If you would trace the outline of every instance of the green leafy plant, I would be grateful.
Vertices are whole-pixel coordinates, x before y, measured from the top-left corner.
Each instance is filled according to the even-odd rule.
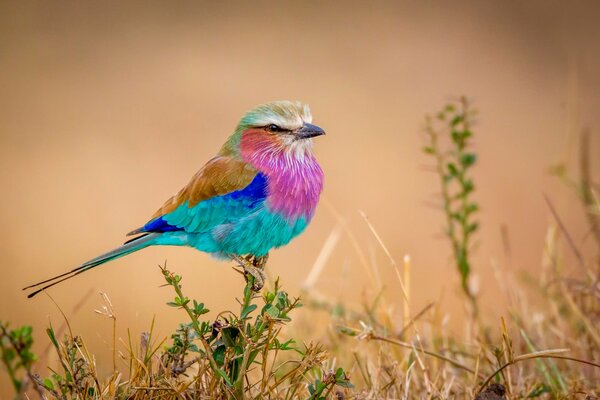
[[[473,237],[479,226],[478,222],[474,219],[474,214],[479,210],[479,206],[472,196],[475,189],[475,184],[471,175],[471,171],[477,160],[477,155],[471,150],[473,134],[472,127],[475,114],[465,96],[457,102],[448,104],[434,118],[430,116],[426,117],[426,131],[428,142],[423,151],[435,160],[435,170],[440,179],[441,194],[446,223],[445,233],[451,243],[454,259],[460,278],[462,289],[470,301],[474,315],[478,315],[476,295],[469,285],[469,279],[472,268],[470,257],[473,241]]]
[[[134,345],[130,336],[127,354],[121,353],[121,359],[129,365],[129,379],[125,380],[117,368],[107,380],[99,378],[96,370],[94,357],[90,356],[82,339],[69,332],[60,341],[51,325],[46,331],[59,360],[59,368],[51,370],[51,376],[43,380],[31,371],[36,357],[31,351],[33,340],[31,327],[26,326],[12,331],[5,323],[0,324],[0,350],[4,365],[18,396],[26,392],[28,383],[42,396],[63,400],[72,399],[119,399],[142,398],[146,399],[197,398],[232,399],[293,398],[326,399],[337,386],[337,394],[353,386],[342,367],[334,370],[327,367],[328,356],[321,346],[313,344],[300,345],[292,338],[283,339],[282,329],[291,321],[291,313],[301,306],[298,298],[292,298],[280,288],[279,281],[275,281],[272,290],[266,290],[260,295],[252,291],[252,278],[245,284],[238,312],[226,311],[218,313],[212,321],[204,319],[210,311],[202,303],[183,294],[182,277],[171,272],[165,268],[161,268],[163,276],[177,296],[166,305],[186,312],[189,321],[181,324],[170,336],[168,345],[166,339],[158,342],[153,338],[153,323],[149,332],[142,333],[139,346]],[[105,312],[98,312],[116,321],[112,307]],[[107,295],[103,294],[104,301],[110,305]]]
[[[93,398],[102,391],[99,381],[96,375],[95,366],[93,359],[86,350],[82,338],[70,334],[65,336],[63,340],[59,341],[52,326],[50,326],[46,332],[59,358],[61,371],[53,369],[51,377],[47,378],[42,382],[37,382],[37,386],[49,391],[56,398],[64,399],[71,398]]]
[[[168,353],[177,355],[174,359],[179,366],[178,373],[185,366],[192,365],[182,361],[188,350],[199,354],[195,361],[203,363],[212,372],[210,386],[218,387],[221,392],[238,399],[249,396],[269,396],[284,381],[298,382],[305,373],[317,367],[323,359],[324,353],[319,347],[310,346],[303,348],[295,346],[295,340],[280,341],[281,326],[291,321],[289,313],[301,306],[298,298],[290,299],[287,293],[279,289],[279,281],[275,281],[273,290],[267,290],[260,296],[252,291],[252,278],[246,283],[238,314],[227,312],[219,314],[213,322],[200,321],[200,317],[208,311],[203,304],[190,299],[183,294],[181,282],[182,278],[163,268],[162,272],[168,285],[172,286],[176,293],[176,298],[167,305],[182,309],[187,313],[190,322],[181,326],[177,334],[172,337],[174,341]],[[334,385],[349,387],[350,383],[342,369],[323,375],[327,378],[308,386],[312,398],[319,399],[324,391],[330,391]],[[291,350],[299,356],[298,364],[292,363],[276,364],[278,353]],[[257,380],[251,371],[255,365],[260,370]],[[255,302],[259,297],[262,303],[260,306]],[[297,366],[289,368],[286,364]]]
[[[25,326],[15,329],[10,329],[8,323],[0,322],[0,349],[3,363],[9,376],[11,382],[16,392],[21,393],[26,387],[27,379],[32,377],[31,369],[34,362],[37,358],[31,349],[33,343],[32,330],[31,326]]]

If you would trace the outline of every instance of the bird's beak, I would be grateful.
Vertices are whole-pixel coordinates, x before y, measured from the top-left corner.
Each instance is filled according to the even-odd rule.
[[[306,139],[311,138],[322,135],[325,135],[325,131],[321,128],[318,126],[309,123],[305,123],[297,132],[296,137],[299,139]]]

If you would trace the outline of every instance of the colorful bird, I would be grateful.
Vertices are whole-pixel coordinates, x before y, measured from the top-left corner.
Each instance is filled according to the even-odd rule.
[[[323,186],[323,172],[312,152],[312,138],[325,134],[324,130],[313,124],[309,107],[299,102],[275,101],[255,108],[246,113],[216,156],[206,163],[192,178],[188,184],[162,206],[145,225],[127,234],[138,235],[119,247],[93,259],[68,272],[29,286],[23,289],[37,288],[27,296],[31,297],[48,288],[100,265],[150,246],[159,245],[189,246],[224,259],[234,260],[242,267],[246,278],[253,277],[253,290],[260,290],[264,282],[264,268],[270,250],[287,244],[304,230],[313,217]]]

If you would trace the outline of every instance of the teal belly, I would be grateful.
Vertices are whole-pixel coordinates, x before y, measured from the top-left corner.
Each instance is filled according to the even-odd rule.
[[[231,223],[217,226],[209,232],[198,234],[190,238],[189,245],[201,251],[212,253],[243,255],[251,254],[257,256],[266,255],[271,249],[285,245],[302,232],[308,224],[309,220],[303,216],[290,221],[280,214],[271,212],[265,208],[262,208],[255,213]]]

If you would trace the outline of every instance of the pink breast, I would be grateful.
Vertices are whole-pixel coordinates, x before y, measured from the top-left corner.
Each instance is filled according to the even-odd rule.
[[[244,131],[240,145],[242,157],[267,177],[268,186],[267,205],[271,211],[283,214],[288,219],[295,219],[301,217],[309,219],[313,217],[323,186],[323,172],[313,154],[309,151],[303,152],[289,151],[277,136],[258,130]]]

